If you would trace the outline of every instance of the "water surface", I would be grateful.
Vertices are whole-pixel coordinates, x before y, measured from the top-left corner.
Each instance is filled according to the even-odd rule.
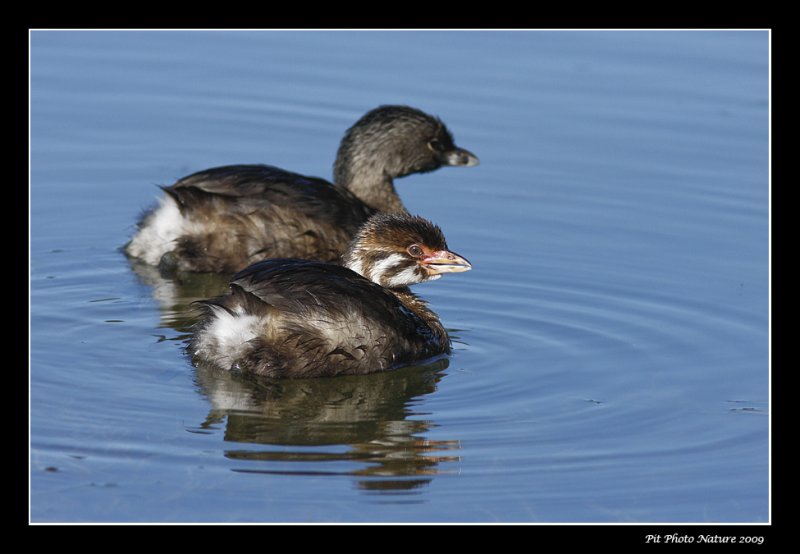
[[[35,31],[31,33],[30,520],[36,522],[769,522],[769,314],[768,33],[756,31],[722,32],[73,32]],[[440,224],[451,247],[471,260],[474,270],[416,287],[455,337],[455,354],[434,364],[363,377],[268,383],[192,365],[183,351],[194,320],[188,304],[224,289],[224,280],[203,276],[171,280],[127,260],[119,250],[163,185],[196,170],[229,163],[267,163],[328,179],[341,134],[364,112],[386,102],[408,104],[443,117],[460,144],[480,156],[481,166],[406,177],[396,184],[408,209]]]

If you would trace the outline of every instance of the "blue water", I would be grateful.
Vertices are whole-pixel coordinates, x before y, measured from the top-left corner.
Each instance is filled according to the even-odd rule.
[[[39,522],[770,522],[769,455],[769,34],[763,31],[187,32],[31,32],[30,521]],[[482,165],[403,178],[396,186],[408,209],[440,224],[451,247],[471,260],[474,270],[416,287],[456,338],[454,355],[438,364],[371,376],[269,384],[193,367],[183,351],[193,320],[186,308],[192,300],[216,294],[225,284],[210,277],[176,283],[129,263],[119,250],[163,185],[196,170],[229,163],[267,163],[328,179],[340,136],[364,111],[384,103],[406,103],[443,117],[460,145],[478,154]]]

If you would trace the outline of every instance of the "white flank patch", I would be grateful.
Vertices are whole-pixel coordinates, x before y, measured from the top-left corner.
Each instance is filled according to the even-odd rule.
[[[166,195],[159,199],[159,206],[147,219],[144,225],[128,245],[128,252],[131,256],[142,259],[148,263],[154,265],[158,264],[165,253],[172,250],[174,242],[184,231],[185,221],[175,201],[170,196]]]
[[[245,354],[248,348],[248,342],[257,337],[262,323],[259,316],[239,314],[233,315],[220,307],[212,306],[213,321],[199,334],[196,351],[200,354],[221,367],[228,369],[241,357]]]
[[[395,253],[383,259],[370,269],[368,278],[378,284],[383,284],[381,281],[385,273],[401,263],[406,259],[404,255]],[[405,273],[408,270],[405,270],[401,273]]]

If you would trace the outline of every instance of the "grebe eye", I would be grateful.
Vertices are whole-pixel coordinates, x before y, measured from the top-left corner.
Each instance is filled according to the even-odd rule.
[[[416,244],[409,246],[407,250],[410,255],[414,257],[418,257],[422,256],[423,252],[421,248],[417,245]]]
[[[441,151],[443,148],[441,142],[437,139],[431,139],[433,140],[429,141],[428,146],[432,151],[437,152]]]

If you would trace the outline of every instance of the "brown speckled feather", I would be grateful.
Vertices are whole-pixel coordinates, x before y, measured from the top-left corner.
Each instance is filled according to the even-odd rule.
[[[258,263],[237,274],[231,284],[231,294],[207,302],[210,311],[221,308],[230,314],[245,313],[258,319],[260,325],[258,333],[232,363],[237,369],[271,377],[311,377],[366,373],[391,369],[398,366],[449,352],[449,338],[435,315],[424,307],[424,303],[406,289],[399,291],[406,303],[390,291],[343,267],[294,259],[273,259]]]
[[[337,260],[358,229],[375,211],[367,206],[346,189],[334,186],[321,179],[306,177],[266,165],[221,167],[191,175],[164,189],[178,204],[191,229],[178,239],[173,252],[177,269],[192,271],[220,271],[233,272],[266,257],[297,257],[332,262]]]

